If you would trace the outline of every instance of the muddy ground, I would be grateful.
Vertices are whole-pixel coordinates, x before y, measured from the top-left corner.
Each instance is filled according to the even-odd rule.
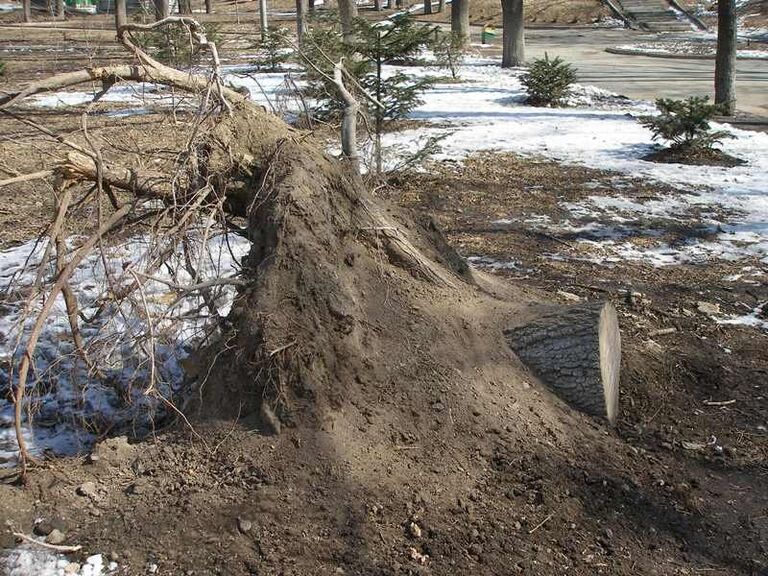
[[[278,437],[259,434],[257,418],[194,421],[194,431],[175,423],[142,442],[108,439],[89,457],[53,460],[34,471],[26,489],[13,485],[13,473],[0,471],[0,548],[14,547],[13,530],[30,534],[37,519],[63,530],[67,543],[84,546],[73,561],[98,552],[118,562],[120,574],[372,574],[660,574],[764,575],[768,573],[768,401],[768,335],[753,328],[720,325],[699,309],[699,302],[716,303],[726,313],[742,313],[768,297],[764,275],[750,285],[722,281],[755,261],[724,262],[657,268],[637,263],[594,264],[579,237],[543,231],[524,223],[526,216],[564,217],[560,203],[621,188],[622,195],[646,198],[675,193],[665,187],[598,171],[507,155],[481,155],[466,162],[433,164],[429,172],[397,175],[376,193],[382,200],[432,218],[459,254],[515,263],[514,268],[486,271],[494,293],[514,294],[516,301],[570,302],[610,299],[619,310],[624,352],[620,417],[616,429],[567,409],[521,369],[500,342],[500,331],[517,310],[499,304],[498,315],[478,316],[472,297],[443,301],[429,290],[392,282],[378,314],[365,320],[386,334],[417,291],[421,309],[408,308],[408,330],[396,332],[400,347],[391,349],[391,366],[379,380],[360,380],[318,426],[287,425]],[[43,181],[0,189],[0,240],[4,247],[30,238],[46,224],[51,191]],[[166,116],[150,115],[130,119],[95,116],[88,125],[96,135],[134,150],[162,138],[154,157],[178,144],[179,126]],[[31,128],[1,117],[3,177],[46,168],[55,148]],[[81,128],[80,110],[32,114],[37,121],[74,137]],[[693,221],[665,232],[669,241],[703,233]],[[451,317],[459,309],[464,320],[429,333],[427,318]],[[47,73],[49,62],[23,68],[24,79]],[[519,217],[520,225],[491,225],[491,221]]]

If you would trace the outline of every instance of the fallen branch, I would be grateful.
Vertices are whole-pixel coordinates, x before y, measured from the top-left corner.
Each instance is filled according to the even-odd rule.
[[[41,547],[59,552],[63,552],[67,553],[80,551],[83,547],[79,545],[69,546],[71,545],[56,545],[47,543],[36,539],[28,535],[14,531],[12,535],[31,544],[37,545]]]
[[[734,398],[730,400],[724,401],[703,401],[703,404],[707,406],[718,407],[731,405],[737,402]]]
[[[50,176],[54,174],[54,170],[45,170],[36,172],[22,175],[0,181],[0,187],[6,186],[38,179],[43,179]]]

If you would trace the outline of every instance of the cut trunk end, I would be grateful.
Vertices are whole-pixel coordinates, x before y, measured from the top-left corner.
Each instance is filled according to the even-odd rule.
[[[601,303],[558,308],[550,311],[527,324],[509,329],[504,332],[509,345],[518,356],[544,384],[571,406],[588,414],[605,418],[613,425],[618,414],[619,382],[621,351],[620,334],[616,312],[611,303]]]

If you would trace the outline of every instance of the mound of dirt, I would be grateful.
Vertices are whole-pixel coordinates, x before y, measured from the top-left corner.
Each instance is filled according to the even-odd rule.
[[[736,526],[713,526],[698,515],[698,487],[687,484],[661,457],[626,445],[605,425],[566,407],[531,377],[507,346],[502,331],[513,322],[524,322],[549,296],[467,268],[430,220],[416,219],[368,193],[359,177],[323,153],[318,144],[259,110],[242,109],[219,126],[209,140],[210,174],[228,189],[231,210],[247,217],[252,249],[245,266],[250,283],[239,295],[229,319],[231,328],[210,356],[193,430],[183,428],[135,448],[118,441],[96,451],[96,461],[61,461],[33,474],[28,492],[0,485],[4,517],[16,531],[31,532],[35,518],[62,517],[66,541],[114,558],[127,574],[360,574],[647,574],[660,573],[659,558],[686,571],[715,566],[726,575],[757,569],[762,544],[756,541],[747,549],[714,544]],[[0,546],[11,546],[14,540],[4,531]]]
[[[734,167],[744,164],[745,161],[715,148],[689,147],[674,146],[655,151],[643,157],[643,160],[662,163],[672,163],[694,165]]]

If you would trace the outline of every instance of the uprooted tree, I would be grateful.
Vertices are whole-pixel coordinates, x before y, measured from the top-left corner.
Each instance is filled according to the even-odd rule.
[[[144,267],[129,261],[114,282],[113,298],[132,298],[145,306],[147,335],[140,346],[147,361],[145,394],[153,394],[182,416],[182,410],[165,398],[156,383],[154,324],[142,288],[172,253],[209,235],[212,226],[231,227],[233,218],[241,218],[251,246],[239,279],[201,280],[191,258],[182,258],[191,282],[172,286],[180,293],[198,292],[214,314],[209,291],[221,283],[238,284],[239,293],[217,340],[204,340],[196,353],[203,366],[197,386],[196,403],[205,413],[231,417],[257,412],[271,422],[290,421],[301,411],[309,422],[321,423],[324,411],[337,408],[387,371],[391,349],[406,342],[418,303],[480,299],[488,317],[497,317],[500,305],[516,313],[519,307],[498,295],[490,280],[474,273],[446,243],[430,219],[415,220],[373,199],[353,164],[336,162],[311,136],[295,129],[222,82],[216,48],[197,21],[179,16],[147,25],[123,24],[117,38],[136,58],[133,64],[90,68],[48,78],[0,98],[0,110],[6,111],[30,96],[88,82],[102,83],[104,92],[120,81],[149,82],[196,94],[201,98],[192,135],[171,174],[108,161],[99,146],[83,146],[37,126],[70,150],[49,172],[55,180],[56,207],[48,233],[51,240],[41,262],[41,270],[53,262],[57,271],[51,284],[39,286],[29,299],[42,303],[33,318],[14,367],[16,423],[22,478],[30,460],[22,429],[25,393],[33,381],[36,344],[56,299],[63,295],[75,347],[92,374],[99,373],[98,357],[91,356],[79,336],[79,310],[70,285],[73,270],[114,231],[126,232],[139,223],[170,240]],[[211,53],[212,71],[209,76],[191,74],[163,65],[136,46],[131,34],[171,25],[185,27],[197,44]],[[587,313],[573,316],[574,321],[593,326],[584,342],[561,337],[559,350],[572,343],[576,351],[600,358],[597,365],[589,365],[584,387],[617,386],[614,376],[599,370],[618,366],[615,326],[606,315]],[[99,221],[93,232],[71,248],[63,238],[74,206],[93,201]],[[460,306],[432,315],[419,314],[422,330],[439,338],[447,326],[466,326]],[[491,336],[497,351],[504,345],[500,329]],[[546,329],[557,337],[556,324]]]

